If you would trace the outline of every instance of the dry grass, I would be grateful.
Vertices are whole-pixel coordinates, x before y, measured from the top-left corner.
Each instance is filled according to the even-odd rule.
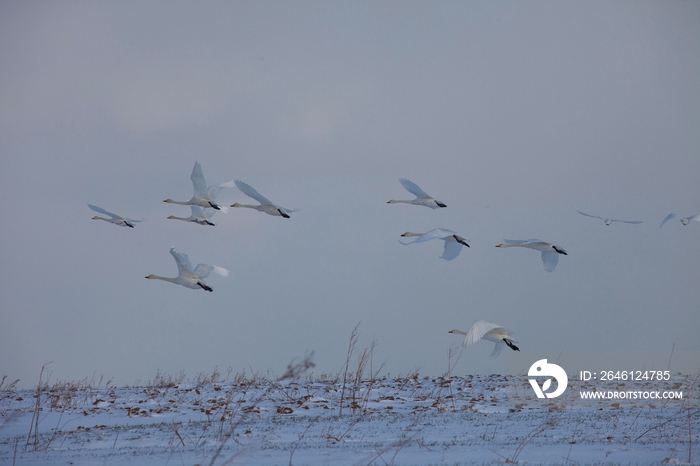
[[[356,426],[369,418],[364,415],[380,413],[375,402],[394,399],[380,395],[390,385],[414,400],[430,399],[434,403],[416,409],[412,426],[402,437],[378,450],[367,461],[372,464],[393,464],[399,451],[412,444],[422,446],[418,426],[423,413],[430,410],[455,412],[486,401],[481,393],[473,394],[471,405],[463,404],[474,379],[453,376],[453,370],[462,355],[460,348],[451,346],[447,354],[447,371],[440,377],[420,378],[418,370],[388,381],[378,377],[385,364],[376,365],[374,359],[377,341],[373,339],[367,348],[359,348],[360,323],[351,330],[345,361],[339,374],[307,375],[315,365],[313,351],[290,362],[283,376],[270,378],[254,372],[233,373],[231,368],[224,379],[216,366],[211,373],[200,373],[189,379],[183,370],[173,377],[158,370],[153,378],[137,390],[158,401],[158,406],[185,404],[198,407],[207,418],[194,428],[175,422],[168,427],[171,433],[170,446],[176,449],[200,448],[209,452],[201,464],[230,463],[240,452],[241,441],[248,432],[240,432],[240,426],[251,418],[259,417],[264,402],[275,401],[274,415],[280,418],[313,406],[313,398],[328,398],[330,409],[338,408],[338,420],[348,409],[353,416],[337,423],[335,415],[318,433],[317,418],[313,418],[290,449],[289,464],[312,430],[325,442],[339,443],[354,435]],[[95,405],[114,402],[118,396],[110,381],[87,379],[76,382],[51,382],[50,362],[41,367],[31,408],[27,409],[32,415],[28,433],[20,439],[26,451],[47,451],[61,438],[66,438],[76,430],[66,432],[63,413],[76,414],[76,409],[88,416],[86,405]],[[653,425],[646,424],[642,430],[633,420],[623,435],[628,441],[636,443],[651,436],[668,438],[671,449],[668,462],[681,458],[693,464],[693,442],[700,428],[700,408],[698,398],[698,377],[673,388],[684,390],[683,407],[660,407],[665,416]],[[494,452],[507,463],[515,463],[527,445],[556,423],[560,413],[567,409],[566,400],[557,405],[551,404],[553,418],[531,430],[507,457]],[[6,376],[0,380],[0,419],[9,420],[12,415],[8,403],[14,400],[18,381],[8,383]],[[227,459],[222,457],[225,445],[235,442],[239,451]],[[495,442],[498,429],[494,427],[481,436],[484,441]],[[53,411],[61,415],[52,417],[51,426],[45,426],[47,414]],[[134,416],[150,415],[134,405]],[[563,461],[573,464],[571,446]],[[576,442],[579,432],[574,430],[571,445]],[[325,388],[337,384],[337,392]],[[114,446],[120,437],[117,429]]]
[[[375,371],[374,366],[374,353],[377,343],[376,339],[373,339],[369,347],[363,349],[358,358],[354,373],[350,369],[351,361],[353,356],[357,353],[357,344],[360,334],[359,330],[360,322],[353,329],[349,341],[345,363],[343,369],[341,394],[339,408],[339,414],[340,416],[347,401],[353,415],[362,412],[366,411],[370,396],[379,374],[383,368],[385,363],[382,363]],[[369,365],[369,377],[365,382],[364,375],[367,369]]]
[[[10,416],[7,410],[7,403],[12,401],[15,397],[15,394],[19,380],[18,379],[6,385],[7,376],[3,376],[0,382],[0,418],[6,422],[10,420]]]

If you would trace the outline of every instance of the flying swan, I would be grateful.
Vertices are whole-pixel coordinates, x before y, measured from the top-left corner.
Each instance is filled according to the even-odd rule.
[[[674,213],[670,213],[669,215],[664,218],[660,225],[660,228],[668,221],[673,218],[679,218],[683,226],[687,225],[692,221],[700,221],[700,215],[694,215],[687,217],[681,217],[678,215]]]
[[[530,239],[526,240],[504,240],[504,242],[495,246],[500,248],[511,247],[524,247],[541,251],[541,255],[545,271],[552,272],[555,268],[558,262],[558,254],[568,255],[565,250],[553,244],[535,239]]]
[[[386,203],[406,203],[416,205],[425,206],[434,209],[447,207],[446,205],[430,196],[417,185],[408,179],[403,178],[399,180],[402,186],[411,193],[415,195],[417,199],[409,200],[390,200]]]
[[[585,216],[603,220],[606,226],[610,225],[614,222],[618,222],[632,224],[639,224],[643,222],[641,221],[630,221],[614,219],[610,219],[597,216],[584,213],[585,212],[577,211],[580,214]]]
[[[465,335],[462,346],[467,347],[482,339],[496,343],[494,349],[490,356],[497,357],[500,353],[504,345],[506,345],[515,351],[520,351],[518,347],[513,343],[518,343],[511,338],[512,332],[508,329],[494,323],[481,320],[477,320],[467,332],[456,329],[451,330],[447,333]]]
[[[403,237],[419,237],[416,239],[407,243],[399,241],[404,245],[406,245],[423,242],[435,239],[440,239],[444,241],[444,251],[441,258],[449,261],[457,257],[460,253],[462,249],[462,246],[470,247],[465,238],[450,230],[439,228],[423,233],[406,232],[401,235]]]
[[[87,204],[89,208],[96,212],[104,214],[109,216],[112,218],[108,218],[97,216],[92,217],[93,220],[103,220],[114,224],[119,226],[126,227],[134,228],[133,223],[141,222],[141,220],[136,220],[128,218],[124,218],[103,209],[97,206]]]
[[[212,293],[212,288],[207,285],[204,280],[213,271],[222,276],[227,277],[230,272],[225,268],[213,265],[199,264],[193,269],[187,255],[179,252],[175,248],[171,248],[170,251],[178,266],[179,274],[176,278],[163,277],[151,274],[144,278],[162,280],[181,285],[193,289],[197,289],[201,288]]]
[[[253,188],[249,185],[239,180],[235,180],[235,184],[241,192],[242,192],[247,196],[259,202],[259,205],[254,205],[235,203],[230,206],[233,207],[239,207],[255,209],[273,216],[280,216],[284,218],[290,218],[289,214],[298,211],[298,209],[288,209],[274,204],[269,200],[260,194]]]
[[[196,223],[200,225],[206,225],[215,226],[216,224],[209,221],[216,211],[215,209],[211,208],[203,208],[199,206],[195,205],[191,205],[191,216],[186,218],[174,216],[168,216],[167,219],[174,219],[183,221]]]
[[[175,201],[169,198],[163,201],[163,202],[181,205],[196,205],[205,208],[212,208],[218,210],[223,209],[215,201],[217,196],[222,189],[233,187],[233,181],[231,181],[207,187],[200,164],[197,161],[194,166],[190,177],[193,184],[194,194],[190,200],[186,201]],[[224,212],[227,208],[223,208]]]

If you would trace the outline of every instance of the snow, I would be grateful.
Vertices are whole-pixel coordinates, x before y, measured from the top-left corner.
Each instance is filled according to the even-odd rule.
[[[537,399],[525,376],[415,377],[358,381],[318,380],[273,381],[261,379],[222,382],[163,384],[156,386],[115,388],[62,384],[30,390],[0,390],[0,464],[35,465],[57,464],[202,465],[244,464],[249,465],[365,464],[454,465],[507,463],[532,464],[699,464],[700,422],[697,377],[677,375],[658,389],[674,386],[683,391],[683,400],[580,400],[578,390],[592,388],[585,382],[571,380],[565,394],[556,399]]]

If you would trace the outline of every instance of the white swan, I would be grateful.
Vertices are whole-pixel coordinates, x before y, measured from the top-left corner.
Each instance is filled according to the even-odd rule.
[[[409,200],[390,200],[386,203],[406,203],[416,205],[425,206],[434,209],[447,207],[446,205],[430,196],[417,185],[409,180],[403,178],[399,180],[402,186],[411,193],[415,195],[417,199]]]
[[[467,332],[456,329],[451,330],[447,333],[465,335],[462,346],[467,347],[482,339],[494,342],[496,346],[490,356],[495,357],[499,355],[504,345],[506,345],[515,351],[520,351],[518,347],[513,343],[518,343],[511,338],[512,332],[508,329],[494,323],[481,320],[477,320]]]
[[[93,220],[103,220],[114,224],[119,226],[126,227],[134,228],[133,223],[141,222],[141,220],[136,220],[128,218],[124,218],[103,209],[97,206],[87,204],[89,208],[96,212],[104,214],[109,216],[112,218],[108,218],[97,216],[92,217]]]
[[[678,215],[674,213],[670,213],[669,215],[664,218],[660,225],[660,228],[668,221],[673,218],[679,218],[683,226],[688,225],[690,222],[695,221],[700,221],[700,215],[694,215],[687,217],[681,217]]]
[[[220,207],[215,201],[217,196],[222,189],[233,187],[233,181],[231,181],[207,187],[200,164],[197,161],[194,166],[190,177],[193,184],[194,194],[190,200],[186,201],[175,201],[169,198],[163,201],[163,202],[181,205],[196,205],[205,208],[213,208],[217,210],[221,210],[225,211],[228,209]]]
[[[585,216],[603,220],[606,226],[610,225],[614,222],[618,222],[632,224],[639,224],[643,222],[641,221],[630,221],[614,219],[610,219],[597,216],[584,213],[585,212],[577,211],[580,214]]]
[[[529,239],[527,240],[504,240],[504,242],[495,246],[500,248],[511,247],[523,247],[533,249],[540,251],[544,267],[547,272],[552,272],[555,268],[558,262],[558,254],[568,255],[565,250],[553,244],[535,239]]]
[[[193,289],[197,289],[201,288],[212,293],[212,288],[207,285],[203,279],[207,277],[212,271],[222,276],[227,277],[230,272],[225,268],[213,265],[202,264],[198,264],[196,268],[192,267],[187,255],[179,252],[175,248],[171,248],[170,251],[178,266],[179,274],[176,278],[163,277],[151,274],[144,278],[162,280],[181,285]]]
[[[260,194],[253,188],[247,184],[239,180],[235,180],[235,184],[241,192],[242,192],[247,196],[259,202],[259,205],[252,205],[236,203],[232,204],[231,207],[239,207],[255,209],[273,216],[280,216],[284,218],[290,218],[289,214],[298,211],[298,209],[288,209],[274,204],[269,200]]]
[[[450,230],[439,228],[423,233],[406,232],[401,235],[403,237],[419,237],[416,239],[407,243],[401,242],[401,244],[406,245],[423,242],[435,239],[442,239],[444,242],[444,251],[441,257],[442,258],[449,261],[457,257],[460,253],[462,249],[462,246],[470,247],[465,238]]]
[[[174,219],[183,221],[196,223],[200,225],[206,225],[215,226],[216,224],[209,221],[216,211],[215,209],[211,208],[203,208],[196,205],[191,205],[191,216],[186,218],[174,216],[172,215],[167,217],[167,219]]]

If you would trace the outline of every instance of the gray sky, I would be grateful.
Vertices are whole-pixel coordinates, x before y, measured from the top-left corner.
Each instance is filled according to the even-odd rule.
[[[52,361],[53,379],[74,380],[103,375],[121,385],[150,380],[158,369],[168,374],[210,372],[214,369],[281,374],[291,358],[315,350],[317,375],[341,371],[351,329],[361,321],[360,347],[376,338],[375,363],[393,375],[414,371],[436,375],[446,372],[448,348],[462,340],[446,332],[484,318],[511,328],[526,351],[671,351],[700,351],[700,223],[658,225],[670,211],[685,216],[700,213],[700,3],[696,2],[399,2],[3,2],[0,6],[0,140],[3,205],[0,233],[4,263],[0,277],[0,373],[31,387],[43,363]],[[165,197],[184,201],[193,195],[189,177],[195,160],[201,163],[208,185],[239,178],[282,206],[302,208],[288,220],[241,208],[215,216],[216,228],[165,220],[168,215],[189,216],[189,207],[163,204]],[[171,245],[188,254],[193,263],[218,264],[231,270],[229,278],[209,277],[212,294],[143,278],[148,274],[176,276]],[[471,240],[471,247],[450,263],[440,259],[442,244],[399,245],[401,232],[451,228]],[[534,238],[554,242],[568,251],[553,273],[545,273],[537,251],[494,248],[505,238]],[[505,371],[514,354],[490,359],[492,344],[483,342],[465,351],[456,372]],[[397,181],[408,177],[449,207],[437,210],[385,202],[410,197]],[[93,221],[87,202],[128,217],[148,219],[133,230]],[[605,217],[645,221],[640,225],[611,225],[578,215],[578,210]],[[234,187],[220,193],[223,204],[250,201]]]

